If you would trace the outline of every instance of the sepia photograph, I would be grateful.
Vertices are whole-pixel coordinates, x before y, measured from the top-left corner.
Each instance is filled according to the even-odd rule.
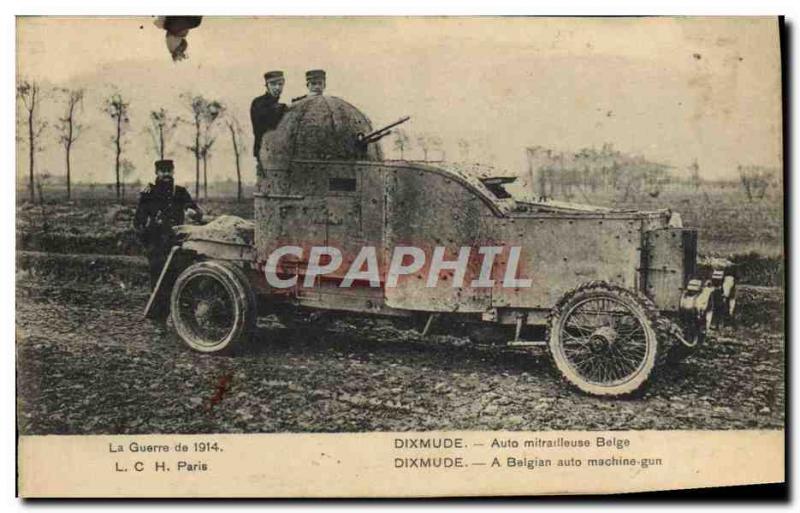
[[[189,15],[137,17],[16,17],[16,423],[20,438],[51,439],[50,435],[127,435],[118,452],[159,452],[162,445],[137,435],[389,434],[395,451],[458,449],[463,440],[441,432],[528,433],[530,454],[485,458],[487,467],[547,467],[546,447],[581,447],[559,434],[576,431],[596,449],[628,447],[621,432],[732,432],[774,433],[782,444],[786,413],[784,161],[781,49],[782,20],[776,17],[232,17]],[[448,466],[448,458],[408,461],[405,452],[388,460],[390,469]],[[660,466],[660,461],[587,460],[583,466]],[[516,447],[489,434],[472,445],[500,450]],[[208,462],[195,458],[177,463],[177,471],[208,471]],[[217,452],[217,439],[197,438],[195,452]]]

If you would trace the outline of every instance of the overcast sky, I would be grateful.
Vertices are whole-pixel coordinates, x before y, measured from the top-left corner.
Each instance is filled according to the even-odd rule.
[[[189,60],[173,63],[152,18],[19,18],[17,27],[18,75],[52,86],[87,88],[81,120],[88,128],[74,149],[73,169],[76,180],[113,181],[112,123],[101,111],[102,100],[116,87],[131,104],[131,124],[125,156],[136,165],[139,178],[150,180],[154,156],[145,133],[148,112],[163,106],[175,113],[187,114],[179,94],[190,92],[221,100],[245,127],[251,145],[248,114],[251,98],[263,93],[263,72],[282,68],[288,77],[284,100],[305,93],[304,70],[323,67],[328,73],[328,94],[344,98],[364,111],[376,126],[410,114],[409,132],[439,134],[444,140],[450,158],[458,156],[457,139],[472,140],[471,158],[519,173],[524,171],[524,146],[537,145],[563,150],[613,143],[618,149],[683,168],[696,158],[706,178],[734,177],[737,164],[781,165],[780,55],[776,19],[754,18],[653,19],[491,18],[207,18],[189,36]],[[191,133],[185,128],[173,139],[170,156],[177,161],[179,181],[193,180],[193,157],[185,148]],[[221,131],[210,173],[212,179],[235,176],[228,137]],[[63,175],[63,153],[51,131],[37,168]],[[41,113],[53,125],[61,107],[56,97],[47,99]],[[27,172],[24,143],[18,146],[18,172]],[[394,157],[389,140],[384,142],[385,152]],[[248,148],[247,170],[255,167]]]

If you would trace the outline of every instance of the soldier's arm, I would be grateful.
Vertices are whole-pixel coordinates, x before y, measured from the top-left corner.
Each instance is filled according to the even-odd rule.
[[[252,128],[254,132],[256,131],[257,121],[257,100],[259,99],[255,98],[251,103],[250,110],[250,116]]]
[[[133,221],[134,229],[138,232],[142,232],[147,226],[148,219],[150,215],[150,206],[149,195],[143,190],[140,194],[139,200]]]
[[[184,188],[180,190],[184,197],[183,199],[186,210],[190,210],[190,216],[193,220],[198,221],[202,220],[203,214],[202,210],[193,199],[188,191]]]
[[[203,217],[204,214],[202,210],[195,204],[194,206],[189,208],[190,212],[190,217],[191,217],[197,222],[201,221]]]
[[[258,147],[260,131],[260,126],[258,108],[258,97],[252,101],[250,111],[250,115],[253,133],[254,136],[253,151],[254,156],[258,157]]]
[[[283,117],[287,112],[289,107],[286,104],[280,103],[276,105],[277,114],[278,112],[276,127],[278,123],[279,124]]]

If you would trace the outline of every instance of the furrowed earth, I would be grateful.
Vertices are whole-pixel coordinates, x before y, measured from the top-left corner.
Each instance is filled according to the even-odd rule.
[[[314,324],[288,329],[268,318],[261,319],[256,339],[247,351],[235,357],[208,356],[190,351],[168,330],[160,330],[140,317],[147,297],[145,263],[140,257],[44,254],[23,252],[18,255],[17,311],[18,423],[21,434],[210,433],[460,430],[752,429],[784,426],[784,341],[782,331],[783,297],[779,289],[763,287],[743,288],[740,295],[740,324],[713,336],[707,345],[686,361],[658,369],[644,395],[630,399],[595,398],[576,391],[561,380],[544,347],[518,351],[474,343],[466,338],[440,334],[422,338],[418,333],[379,319],[345,318],[320,326]]]

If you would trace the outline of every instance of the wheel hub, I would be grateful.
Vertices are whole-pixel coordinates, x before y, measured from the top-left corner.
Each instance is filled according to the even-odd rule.
[[[211,309],[211,305],[207,301],[203,300],[198,303],[195,309],[195,314],[196,318],[200,321],[204,321],[209,315]]]
[[[612,326],[604,326],[596,329],[590,336],[590,342],[605,348],[609,348],[613,346],[617,339],[617,332]]]

